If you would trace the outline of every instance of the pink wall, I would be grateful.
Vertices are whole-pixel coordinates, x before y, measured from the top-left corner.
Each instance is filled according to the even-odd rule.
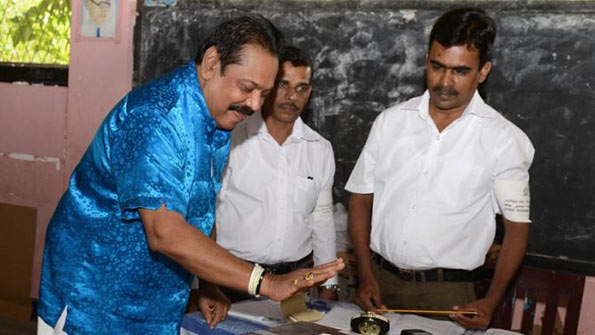
[[[580,319],[579,320],[578,335],[590,335],[595,334],[595,277],[587,277],[586,279],[583,299],[581,307]]]
[[[0,202],[37,208],[36,236],[35,241],[37,247],[34,254],[31,295],[36,297],[41,258],[41,254],[45,233],[45,228],[64,189],[63,183],[65,174],[64,161],[65,135],[67,96],[68,89],[64,87],[35,86],[0,83],[0,172]]]
[[[132,85],[133,51],[132,45],[136,8],[136,0],[121,0],[119,12],[122,20],[118,21],[121,36],[117,41],[83,40],[74,36],[71,40],[71,50],[69,70],[69,79],[66,130],[67,136],[65,161],[67,176],[74,169],[88,145],[100,123],[113,106],[130,90]],[[82,1],[73,1],[72,31],[76,32],[79,25]]]
[[[72,33],[68,87],[53,87],[36,85],[0,83],[0,179],[0,202],[33,207],[38,209],[37,220],[36,246],[31,284],[31,297],[37,297],[42,253],[47,224],[64,190],[70,175],[92,138],[98,126],[114,104],[131,89],[132,77],[132,40],[136,9],[136,0],[120,0],[120,38],[116,41],[82,40]],[[72,32],[78,30],[82,1],[72,1]]]

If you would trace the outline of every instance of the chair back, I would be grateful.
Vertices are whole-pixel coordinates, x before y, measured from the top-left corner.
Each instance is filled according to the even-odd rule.
[[[491,327],[511,330],[515,302],[519,299],[524,302],[520,331],[524,334],[532,334],[535,316],[536,304],[540,302],[545,304],[545,309],[542,321],[542,335],[548,335],[553,334],[558,310],[560,306],[566,307],[566,315],[563,321],[563,335],[570,335],[577,334],[578,323],[585,281],[585,276],[564,272],[539,268],[530,266],[522,266],[516,278],[510,286],[499,308],[495,313]]]

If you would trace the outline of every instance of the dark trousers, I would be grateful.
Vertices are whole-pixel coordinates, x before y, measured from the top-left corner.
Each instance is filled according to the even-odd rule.
[[[397,275],[380,267],[376,262],[372,261],[372,271],[379,285],[383,301],[388,308],[401,309],[436,309],[449,310],[456,305],[460,306],[476,300],[473,282],[451,281],[407,281],[403,280]]]

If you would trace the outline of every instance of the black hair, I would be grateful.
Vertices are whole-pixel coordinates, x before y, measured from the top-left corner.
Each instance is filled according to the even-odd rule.
[[[311,60],[307,53],[302,49],[293,46],[285,45],[281,50],[279,56],[279,66],[286,62],[290,62],[295,67],[299,66],[303,66],[311,68],[309,81],[311,82],[313,74],[313,68]]]
[[[496,26],[494,20],[487,15],[485,11],[475,8],[458,8],[450,11],[442,15],[435,23],[430,33],[429,48],[431,48],[432,43],[436,41],[446,48],[463,45],[472,46],[479,51],[479,63],[480,69],[486,62],[491,60],[493,45],[496,35]]]
[[[196,63],[201,63],[205,53],[210,47],[215,46],[219,55],[219,59],[221,63],[221,73],[223,74],[227,65],[240,63],[241,57],[241,53],[244,46],[250,44],[258,45],[272,54],[277,57],[283,45],[284,36],[268,19],[258,14],[252,14],[235,18],[224,22],[220,24],[207,36],[199,50],[196,57]]]

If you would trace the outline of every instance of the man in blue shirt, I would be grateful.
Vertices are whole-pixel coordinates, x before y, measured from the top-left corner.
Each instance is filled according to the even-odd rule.
[[[272,88],[278,67],[278,51],[282,43],[282,34],[263,16],[245,16],[222,23],[205,41],[195,60],[132,91],[119,102],[105,119],[84,156],[72,175],[69,187],[60,202],[48,227],[43,262],[38,313],[40,317],[39,332],[51,334],[63,331],[70,334],[178,334],[193,274],[201,278],[201,288],[204,292],[201,309],[212,326],[225,317],[229,304],[213,284],[249,291],[253,295],[262,294],[276,300],[287,298],[303,288],[325,281],[343,267],[341,260],[311,269],[301,270],[282,276],[265,275],[260,267],[241,261],[219,247],[209,238],[214,220],[215,196],[220,187],[220,177],[229,152],[229,130],[254,111],[260,109],[264,98]]]

